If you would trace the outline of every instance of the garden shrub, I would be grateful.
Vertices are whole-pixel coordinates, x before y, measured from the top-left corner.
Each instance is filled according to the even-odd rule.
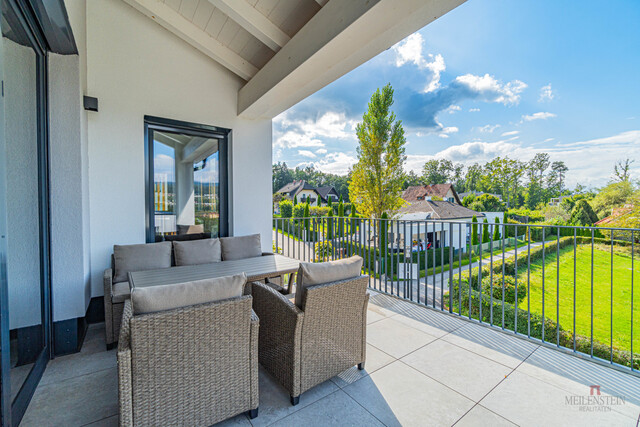
[[[504,275],[504,301],[511,304],[514,304],[516,300],[516,281],[514,276],[510,276]],[[493,298],[502,301],[503,295],[503,276],[493,274]],[[492,283],[492,276],[487,276],[482,279],[482,284],[483,294],[487,295],[491,295]],[[527,288],[525,283],[519,282],[517,288],[517,295],[518,301],[522,301],[527,296]]]
[[[333,247],[330,241],[322,241],[315,244],[315,248],[316,261],[321,262],[327,261],[331,258]]]
[[[293,206],[292,215],[293,213],[293,218],[303,218],[306,204],[297,204]]]
[[[294,206],[292,202],[288,200],[281,200],[279,204],[280,214],[282,218],[291,218],[292,216],[293,210],[293,206]]]
[[[494,300],[492,305],[489,294],[480,296],[479,292],[472,289],[470,299],[468,282],[464,280],[460,283],[454,281],[451,294],[446,293],[444,300],[448,310],[451,298],[453,312],[480,320],[480,301],[482,297],[482,322],[488,323],[493,319],[493,324],[525,336],[529,333],[532,338],[542,339],[543,321],[542,316],[536,313],[530,313],[509,303]],[[574,349],[574,340],[576,351],[589,355],[591,354],[591,341],[590,337],[575,334],[566,330],[547,316],[544,320],[544,338],[546,342],[570,349]],[[631,352],[613,348],[606,344],[593,340],[593,356],[607,361],[610,360],[623,366],[631,367],[631,361],[633,358],[633,369],[640,369],[640,354],[635,353],[632,358]],[[530,315],[530,330],[528,326],[528,319]],[[504,311],[504,326],[502,321]],[[517,314],[517,328],[516,325],[516,312]]]
[[[311,206],[310,209],[310,216],[315,217],[323,217],[327,216],[330,209],[329,207]]]

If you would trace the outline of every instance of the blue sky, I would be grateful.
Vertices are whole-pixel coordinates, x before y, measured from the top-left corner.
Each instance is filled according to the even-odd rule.
[[[563,160],[570,167],[566,183],[572,187],[578,183],[591,187],[603,186],[610,178],[615,161],[628,157],[637,159],[631,175],[640,179],[640,0],[587,1],[517,0],[469,0],[451,12],[304,100],[274,119],[274,162],[284,161],[291,167],[313,164],[322,171],[344,174],[356,160],[355,124],[360,121],[372,92],[390,82],[395,90],[393,110],[403,122],[407,138],[407,169],[419,171],[427,159],[446,158],[467,164],[486,161],[497,156],[507,156],[527,161],[537,152],[550,152],[552,161]]]

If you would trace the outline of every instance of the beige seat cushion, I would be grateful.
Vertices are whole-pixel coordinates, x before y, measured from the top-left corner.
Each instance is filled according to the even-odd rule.
[[[171,242],[156,243],[129,245],[114,245],[114,275],[113,282],[119,282],[128,281],[128,273],[131,272],[158,269],[171,267],[171,258],[172,246]]]
[[[262,252],[261,247],[260,234],[254,234],[252,235],[221,238],[222,254],[222,258],[224,261],[242,259],[261,256]]]
[[[156,312],[232,298],[242,296],[246,281],[246,275],[242,273],[237,275],[195,281],[169,285],[152,286],[132,289],[131,296],[133,314],[140,314]]]
[[[334,282],[347,279],[355,278],[360,276],[363,263],[363,259],[359,256],[351,256],[353,257],[335,261],[320,263],[301,263],[298,272],[296,282],[295,304],[302,309],[302,301],[305,288],[310,286]]]
[[[175,262],[177,266],[205,264],[217,262],[220,262],[222,254],[220,240],[216,238],[214,239],[205,239],[189,241],[173,241],[174,254],[175,258]]]
[[[112,286],[112,303],[122,303],[130,297],[130,286],[128,281],[124,282],[114,283]]]

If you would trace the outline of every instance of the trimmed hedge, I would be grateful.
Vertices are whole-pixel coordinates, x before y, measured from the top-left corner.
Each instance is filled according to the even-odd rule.
[[[491,277],[489,276],[483,278],[482,283],[483,294],[491,295],[492,290],[494,299],[500,300],[501,302],[504,296],[504,301],[511,304],[515,304],[516,299],[516,294],[519,302],[527,296],[527,288],[526,284],[522,282],[518,283],[517,290],[517,295],[516,292],[516,281],[514,276],[504,276],[504,281],[502,275],[493,275],[493,288]],[[503,290],[503,285],[504,287],[504,293]]]
[[[444,247],[443,249],[439,248],[435,248],[426,250],[427,255],[426,256],[427,260],[426,265],[426,269],[430,268],[449,264],[450,260],[450,247]],[[413,263],[419,263],[419,270],[425,270],[425,250],[420,250],[422,251],[412,252],[411,259]],[[435,263],[434,260],[434,250],[435,252]],[[457,254],[457,250],[453,252]]]
[[[494,300],[492,305],[490,295],[482,294],[474,290],[469,291],[468,282],[462,280],[462,291],[458,283],[454,283],[452,295],[452,310],[463,316],[470,316],[478,320],[480,316],[480,306],[482,302],[482,322],[490,323],[492,311],[493,313],[493,324],[518,333],[527,336],[528,332],[528,312],[509,303]],[[544,334],[546,342],[556,343],[565,348],[573,349],[575,340],[576,351],[589,355],[591,351],[591,341],[589,337],[574,334],[568,331],[549,318],[544,318]],[[631,367],[631,352],[609,347],[605,344],[594,340],[593,345],[593,356],[606,360],[612,359],[614,363],[629,367]],[[541,315],[534,313],[530,313],[530,337],[542,339],[543,320]],[[633,353],[633,369],[640,369],[640,354]],[[446,293],[444,302],[449,309],[449,293]],[[504,326],[501,322],[504,311]],[[469,305],[469,292],[471,295],[471,302]],[[517,331],[516,328],[516,312],[517,314]],[[463,306],[459,306],[460,298]]]

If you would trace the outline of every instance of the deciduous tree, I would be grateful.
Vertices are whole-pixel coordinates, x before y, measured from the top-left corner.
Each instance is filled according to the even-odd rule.
[[[403,166],[406,160],[404,148],[406,141],[401,121],[396,120],[396,115],[390,110],[393,103],[393,90],[389,84],[374,93],[363,116],[363,121],[357,125],[356,130],[359,142],[357,150],[358,162],[354,165],[349,188],[350,201],[357,206],[358,211],[363,213],[367,217],[380,218],[384,212],[395,213],[404,203],[401,197],[404,175]]]

